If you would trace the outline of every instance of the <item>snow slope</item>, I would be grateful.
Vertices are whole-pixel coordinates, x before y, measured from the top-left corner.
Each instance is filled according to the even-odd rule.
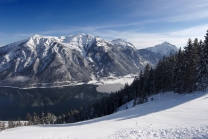
[[[144,104],[134,107],[130,109],[132,102],[128,103],[129,109],[120,111],[111,115],[87,121],[73,124],[55,125],[46,125],[36,126],[22,127],[6,130],[0,134],[0,139],[12,139],[16,138],[25,139],[76,139],[94,139],[92,138],[101,139],[134,139],[138,138],[161,139],[161,138],[168,139],[177,138],[179,139],[184,138],[188,139],[195,138],[208,138],[208,92],[201,92],[190,94],[182,95],[176,94],[169,92],[171,93],[167,93],[153,96],[154,100]]]

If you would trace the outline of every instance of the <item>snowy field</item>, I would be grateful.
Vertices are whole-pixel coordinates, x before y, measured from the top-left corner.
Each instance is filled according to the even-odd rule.
[[[132,101],[127,104],[121,107],[119,111],[111,115],[96,119],[72,124],[54,125],[46,125],[36,126],[20,127],[6,130],[0,133],[0,139],[141,139],[176,139],[189,139],[208,138],[208,92],[201,92],[190,94],[182,95],[176,94],[169,92],[171,93],[167,93],[153,96],[154,100],[141,105],[138,105],[132,108]],[[126,105],[128,106],[128,110],[122,110],[126,108]]]

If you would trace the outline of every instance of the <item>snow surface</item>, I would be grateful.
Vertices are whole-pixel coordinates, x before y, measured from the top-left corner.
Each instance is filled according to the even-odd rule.
[[[128,102],[129,108],[126,110],[121,110],[111,115],[95,119],[77,123],[72,124],[54,125],[43,125],[35,126],[21,127],[5,130],[0,133],[0,139],[12,139],[16,138],[25,139],[31,138],[29,139],[140,139],[138,138],[147,139],[173,139],[178,138],[176,139],[208,138],[208,92],[199,92],[191,94],[176,94],[169,92],[170,93],[161,94],[153,96],[154,100],[131,108],[130,105],[132,102]]]

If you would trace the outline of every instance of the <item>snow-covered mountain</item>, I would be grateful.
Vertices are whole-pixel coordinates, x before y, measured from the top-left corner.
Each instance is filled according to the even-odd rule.
[[[20,127],[4,130],[0,132],[0,139],[13,139],[15,138],[28,139],[28,136],[31,139],[49,139],[47,138],[54,139],[105,139],[134,139],[138,138],[145,139],[176,139],[174,138],[183,139],[208,139],[208,102],[207,100],[208,96],[207,92],[198,92],[190,94],[185,94],[164,93],[152,96],[148,99],[154,98],[154,100],[143,104],[132,107],[133,101],[130,102],[123,106],[125,108],[128,104],[128,109],[114,113],[110,115],[81,122],[71,124],[45,125],[28,126]]]
[[[50,84],[59,84],[61,85],[68,84],[71,82],[87,82],[95,78],[99,79],[99,78],[111,76],[123,76],[129,74],[135,74],[144,67],[147,62],[140,57],[137,52],[134,46],[130,43],[120,39],[115,40],[111,41],[107,41],[98,37],[88,34],[78,34],[72,35],[59,37],[35,35],[27,39],[0,47],[0,85],[5,86],[31,87],[42,86],[42,85],[46,86]]]
[[[156,65],[159,61],[159,60],[163,58],[163,56],[169,56],[170,54],[174,54],[179,50],[176,46],[171,44],[167,42],[162,42],[164,43],[156,45],[153,47],[149,47],[144,49],[140,49],[138,50],[138,54],[144,59],[153,65]]]
[[[173,54],[177,52],[178,50],[178,48],[174,45],[171,44],[167,42],[162,42],[164,43],[156,45],[153,47],[146,48],[146,49],[151,51],[152,52],[156,53],[157,54],[158,53],[162,55],[162,56],[166,55],[164,56],[170,56],[168,55]]]

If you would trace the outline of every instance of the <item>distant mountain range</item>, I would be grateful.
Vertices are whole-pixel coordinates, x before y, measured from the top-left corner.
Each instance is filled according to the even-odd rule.
[[[98,37],[88,34],[79,34],[73,35],[59,37],[35,35],[27,39],[0,47],[0,85],[3,86],[30,87],[36,87],[62,85],[67,85],[76,82],[87,82],[93,79],[97,79],[98,80],[103,77],[116,76],[123,76],[129,74],[136,74],[145,67],[146,63],[150,63],[153,67],[163,55],[169,55],[169,53],[174,53],[178,50],[177,47],[166,42],[149,48],[138,50],[129,42],[119,39],[108,41]]]

